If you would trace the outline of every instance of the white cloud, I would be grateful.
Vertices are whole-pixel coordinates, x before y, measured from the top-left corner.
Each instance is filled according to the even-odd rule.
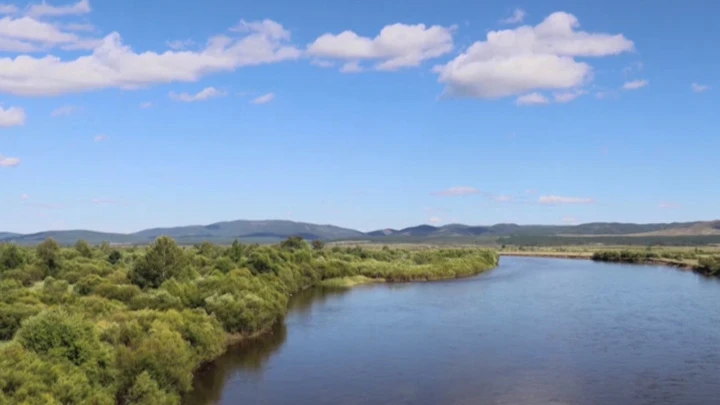
[[[590,204],[594,202],[594,200],[590,198],[570,197],[557,196],[553,195],[546,196],[540,196],[537,203],[550,205],[561,204]]]
[[[630,90],[634,90],[639,89],[643,87],[645,87],[650,83],[646,80],[632,80],[634,81],[625,82],[623,86],[623,89]]]
[[[25,200],[29,199],[29,196],[26,194],[21,194],[20,196],[20,200]]]
[[[442,219],[436,216],[433,216],[429,218],[428,221],[430,224],[436,225],[442,222]]]
[[[184,40],[181,40],[167,41],[166,44],[170,49],[177,50],[182,50],[194,45],[196,43],[192,40],[188,39]]]
[[[299,58],[302,52],[286,43],[287,35],[278,32],[277,23],[257,23],[246,23],[244,36],[236,37],[218,35],[210,38],[204,48],[198,51],[167,51],[160,53],[149,51],[138,53],[122,43],[121,35],[115,32],[105,37],[90,54],[68,60],[50,55],[36,58],[28,55],[0,58],[0,92],[24,96],[48,96],[108,88],[135,89],[155,84],[177,82],[193,82],[210,73],[234,70],[241,67],[271,63]],[[40,37],[47,41],[77,43],[78,39],[74,34],[58,33],[36,21],[24,23],[29,27],[14,30],[18,35]],[[0,23],[0,37],[3,37],[3,26],[10,24],[2,19]]]
[[[21,161],[19,158],[13,157],[5,157],[1,155],[0,156],[0,167],[15,167],[19,165]]]
[[[578,221],[576,218],[568,216],[561,218],[562,223],[568,225],[575,225],[579,222]]]
[[[31,5],[28,9],[28,15],[35,17],[42,17],[46,16],[53,17],[69,15],[77,15],[86,14],[92,11],[88,0],[81,0],[74,4],[61,6],[53,6],[48,4],[43,0],[43,3]]]
[[[480,192],[473,187],[467,186],[458,186],[456,187],[452,187],[445,190],[440,191],[432,193],[432,195],[439,196],[463,196],[477,194]]]
[[[619,54],[633,49],[633,43],[621,34],[590,33],[576,30],[580,25],[576,17],[564,12],[555,12],[536,26],[523,26],[507,30],[489,32],[485,40],[476,42],[464,52],[446,64],[433,68],[439,76],[439,82],[445,84],[444,95],[455,97],[495,98],[521,94],[543,89],[559,90],[577,88],[592,80],[592,67],[585,62],[576,62],[575,57],[602,57]]]
[[[150,102],[144,102],[140,104],[139,107],[145,109],[152,107],[152,103]]]
[[[53,117],[66,116],[71,114],[77,110],[77,107],[69,105],[65,105],[58,108],[52,111],[50,115]]]
[[[94,142],[102,142],[108,140],[108,136],[103,134],[99,135],[97,135],[93,138]]]
[[[535,105],[548,104],[549,100],[541,94],[537,92],[530,93],[520,96],[516,99],[516,105]]]
[[[23,109],[18,107],[11,107],[6,109],[0,106],[0,128],[5,128],[24,125],[26,117]]]
[[[667,202],[663,202],[658,204],[658,208],[663,209],[675,209],[680,208],[680,205],[675,203]]]
[[[177,101],[186,102],[204,101],[213,98],[222,97],[228,94],[227,92],[217,89],[213,87],[207,87],[195,94],[181,93],[179,94],[172,92],[169,93],[169,97],[173,100]]]
[[[70,31],[85,32],[93,32],[96,30],[95,26],[89,23],[70,23],[62,25],[63,28]]]
[[[272,39],[281,40],[289,40],[291,35],[289,31],[285,29],[282,25],[274,21],[266,19],[262,21],[252,21],[250,22],[242,20],[235,26],[229,29],[230,32],[259,33]]]
[[[0,4],[0,15],[15,14],[18,12],[18,8],[16,5],[10,4]]]
[[[269,93],[262,95],[250,101],[253,104],[265,104],[271,102],[275,97],[274,93]]]
[[[347,62],[341,67],[340,72],[347,73],[355,73],[362,72],[363,68],[360,66],[358,61],[350,61],[352,62]]]
[[[385,26],[376,37],[372,38],[360,36],[354,32],[348,30],[336,35],[327,33],[319,37],[307,47],[308,54],[312,56],[327,59],[337,59],[349,61],[372,60],[376,61],[374,68],[378,70],[396,70],[402,68],[418,66],[423,61],[441,56],[453,50],[453,41],[452,34],[454,27],[431,26],[427,28],[424,24],[410,25],[397,23],[392,25]]]
[[[575,91],[554,93],[553,96],[555,102],[560,103],[567,103],[573,100],[582,95],[588,92],[581,90],[577,90]]]
[[[500,20],[501,23],[506,24],[515,24],[523,22],[524,19],[526,15],[526,13],[523,9],[517,8],[515,9],[514,9],[513,13],[510,17]]]
[[[79,38],[75,34],[65,33],[61,31],[56,27],[50,24],[27,17],[14,18],[6,16],[0,20],[0,37],[9,39],[38,42],[49,44],[57,44],[77,42]]]
[[[696,83],[692,83],[691,86],[692,91],[696,93],[700,93],[705,91],[709,89],[709,86]]]

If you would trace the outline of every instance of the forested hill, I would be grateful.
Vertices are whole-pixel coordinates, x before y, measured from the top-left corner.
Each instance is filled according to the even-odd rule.
[[[191,244],[207,241],[215,243],[229,243],[236,239],[248,243],[274,243],[290,236],[300,236],[309,240],[369,240],[382,242],[405,241],[447,241],[478,238],[489,239],[504,237],[589,237],[630,236],[647,237],[720,236],[720,221],[702,221],[678,223],[641,224],[600,222],[575,225],[533,225],[499,224],[488,226],[475,226],[456,224],[440,226],[422,225],[401,229],[384,229],[366,233],[356,230],[329,225],[322,225],[282,220],[266,220],[260,221],[238,220],[212,224],[150,229],[128,234],[99,232],[84,230],[49,231],[31,234],[19,234],[0,232],[0,242],[10,242],[24,245],[37,244],[50,237],[62,244],[72,244],[81,239],[93,244],[104,242],[119,244],[148,244],[161,235],[169,236],[183,244]]]

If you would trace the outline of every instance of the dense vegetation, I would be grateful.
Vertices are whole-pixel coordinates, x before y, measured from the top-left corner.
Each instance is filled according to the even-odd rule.
[[[705,254],[702,250],[696,249],[696,251],[665,251],[655,252],[651,250],[640,251],[624,250],[620,251],[616,250],[598,251],[592,254],[592,260],[599,261],[627,263],[648,263],[659,262],[672,263],[680,265],[686,265],[701,273],[712,276],[720,276],[720,256]]]
[[[720,235],[705,235],[647,236],[567,236],[517,235],[497,239],[497,243],[506,245],[531,247],[544,246],[607,245],[638,246],[704,246],[720,244]]]
[[[19,404],[135,404],[160,405],[179,404],[181,395],[191,390],[193,373],[198,367],[223,353],[229,340],[268,331],[284,315],[289,297],[300,290],[330,279],[360,276],[391,281],[431,280],[472,275],[497,265],[497,254],[486,250],[450,249],[410,251],[397,249],[327,248],[319,241],[309,245],[302,238],[292,237],[276,246],[245,245],[238,243],[225,247],[204,243],[188,249],[181,248],[170,238],[160,237],[148,248],[117,250],[106,244],[95,248],[80,240],[73,248],[63,248],[50,238],[34,248],[21,248],[12,244],[0,245],[0,405]]]

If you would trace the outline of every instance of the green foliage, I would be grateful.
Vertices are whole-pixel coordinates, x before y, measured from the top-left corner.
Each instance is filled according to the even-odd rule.
[[[80,242],[73,248],[61,248],[49,239],[32,251],[10,245],[1,246],[0,254],[0,340],[9,341],[0,347],[0,404],[146,404],[177,405],[184,393],[191,389],[193,373],[203,364],[211,361],[223,353],[230,335],[247,336],[267,331],[284,316],[290,296],[306,288],[340,277],[355,281],[387,280],[392,281],[432,280],[476,274],[497,264],[496,254],[485,250],[453,249],[414,251],[395,249],[370,250],[357,247],[324,249],[320,243],[313,243],[312,249],[302,238],[291,238],[276,246],[241,245],[238,241],[228,248],[204,244],[185,251],[168,238],[162,237],[146,248],[113,250],[107,245],[100,248],[102,255]],[[325,284],[337,285],[337,279]]]
[[[78,253],[81,256],[87,258],[92,258],[93,255],[92,250],[89,244],[85,241],[81,239],[77,241],[75,245],[75,249]]]
[[[13,244],[5,244],[0,246],[0,271],[5,270],[20,268],[26,261],[26,256],[23,250],[17,246]]]
[[[130,275],[132,283],[137,285],[142,288],[157,288],[165,281],[175,276],[179,275],[184,263],[184,254],[182,250],[171,238],[165,237],[159,237],[151,246],[145,255],[137,261]]]
[[[698,269],[702,272],[708,275],[715,276],[720,276],[720,256],[706,256],[708,257],[703,257],[699,260]]]
[[[108,262],[113,265],[116,265],[122,258],[122,254],[117,250],[113,250],[108,256]]]
[[[52,275],[59,267],[61,258],[59,253],[60,249],[59,245],[52,238],[48,238],[36,247],[36,255],[46,270],[46,275]]]

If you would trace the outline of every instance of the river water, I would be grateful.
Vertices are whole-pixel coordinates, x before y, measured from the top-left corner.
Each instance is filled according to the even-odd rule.
[[[456,405],[570,405],[637,405],[648,404],[707,405],[720,402],[720,281],[671,268],[600,263],[578,260],[502,257],[499,268],[473,278],[443,282],[363,286],[345,291],[311,290],[294,298],[284,324],[277,326],[270,337],[235,348],[198,376],[194,393],[185,401],[189,405],[232,404],[293,405],[379,405],[383,404]]]

